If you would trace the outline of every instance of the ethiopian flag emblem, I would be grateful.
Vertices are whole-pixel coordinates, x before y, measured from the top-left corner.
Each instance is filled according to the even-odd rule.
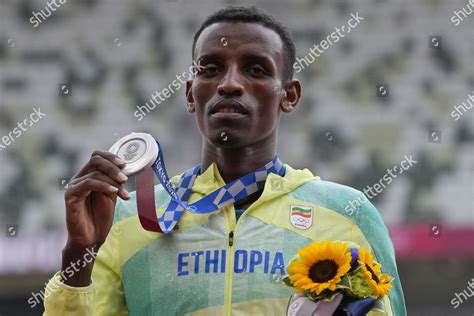
[[[290,223],[296,228],[305,230],[311,227],[313,222],[313,207],[303,206],[291,205],[290,210]]]

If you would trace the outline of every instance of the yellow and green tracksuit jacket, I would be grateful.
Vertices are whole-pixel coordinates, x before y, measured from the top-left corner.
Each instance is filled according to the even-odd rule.
[[[60,283],[59,272],[47,284],[45,304],[45,315],[168,315],[285,315],[289,298],[294,291],[280,282],[286,264],[295,255],[297,250],[315,241],[334,240],[352,241],[360,246],[371,250],[382,266],[382,271],[395,278],[390,295],[384,299],[385,313],[372,312],[368,315],[385,315],[405,316],[406,312],[402,290],[397,270],[393,246],[386,228],[375,207],[369,202],[364,203],[356,213],[348,214],[345,209],[349,202],[361,197],[362,193],[352,188],[321,180],[306,169],[296,170],[287,165],[285,177],[269,174],[261,197],[248,208],[237,221],[233,205],[212,213],[203,215],[185,212],[179,222],[179,229],[167,235],[142,230],[137,214],[135,193],[129,201],[117,200],[114,223],[105,243],[99,250],[93,270],[92,282],[89,286],[77,288]],[[196,178],[189,202],[195,202],[225,184],[214,163],[203,173]],[[290,211],[295,208],[311,209],[311,217],[304,227],[297,227]],[[161,186],[157,185],[155,190],[158,216],[163,213],[170,199]],[[176,183],[180,177],[175,177],[171,180]]]

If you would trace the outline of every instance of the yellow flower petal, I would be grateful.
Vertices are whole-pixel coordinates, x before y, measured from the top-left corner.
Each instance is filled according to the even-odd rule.
[[[334,291],[337,285],[346,272],[350,270],[351,266],[350,267],[351,256],[347,247],[344,243],[328,241],[326,242],[314,242],[308,246],[298,250],[298,255],[301,260],[296,260],[291,262],[287,270],[290,276],[290,279],[297,292],[306,291],[314,293],[318,295],[323,291],[327,289]],[[332,261],[337,267],[334,275],[330,279],[318,282],[317,280],[313,280],[311,275],[311,268],[318,269],[316,264],[321,261]]]
[[[381,269],[381,264],[371,261],[373,262],[369,264],[365,263],[362,268],[363,274],[369,282],[372,288],[375,297],[380,298],[388,294],[389,290],[393,287],[390,283],[391,279],[389,275],[380,273]],[[372,271],[372,272],[368,270],[368,266]],[[368,258],[365,256],[364,260]]]

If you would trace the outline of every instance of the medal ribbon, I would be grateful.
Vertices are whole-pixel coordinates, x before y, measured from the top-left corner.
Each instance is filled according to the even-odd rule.
[[[140,221],[145,230],[167,233],[171,232],[174,228],[185,210],[199,214],[205,214],[213,212],[241,200],[258,191],[263,189],[268,174],[273,173],[283,176],[285,173],[285,168],[280,159],[276,156],[269,162],[262,167],[239,178],[214,191],[205,197],[191,204],[186,204],[192,192],[192,187],[196,178],[202,169],[200,163],[194,167],[189,169],[182,174],[176,188],[170,181],[165,166],[161,147],[158,141],[158,156],[151,166],[146,168],[136,176],[137,194],[137,205]],[[166,191],[170,195],[171,200],[162,216],[157,219],[155,207],[153,174],[151,170],[153,171]]]

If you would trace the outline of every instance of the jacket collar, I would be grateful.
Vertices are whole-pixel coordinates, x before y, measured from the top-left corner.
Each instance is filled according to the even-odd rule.
[[[259,204],[286,194],[294,190],[298,187],[312,180],[320,179],[319,177],[315,177],[309,169],[294,169],[285,163],[286,172],[284,176],[282,177],[277,174],[269,174],[261,196],[256,203]],[[211,193],[215,190],[225,185],[225,183],[218,170],[216,163],[212,163],[206,170],[196,177],[194,184],[192,188],[193,193],[197,193],[203,196],[205,196]],[[179,180],[179,176],[173,178],[175,184]]]

